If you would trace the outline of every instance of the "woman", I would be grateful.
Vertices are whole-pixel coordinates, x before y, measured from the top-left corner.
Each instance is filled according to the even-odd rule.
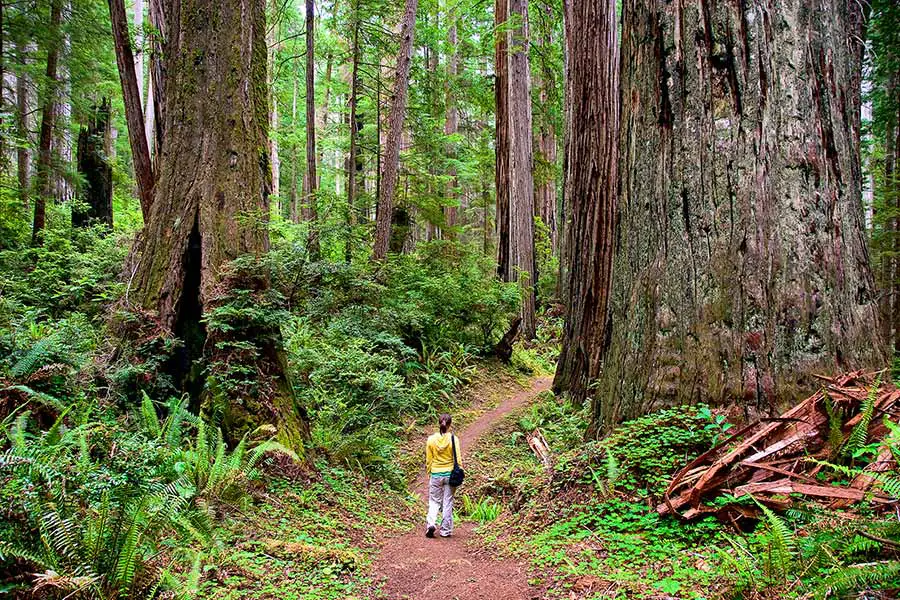
[[[451,537],[453,525],[453,496],[455,488],[450,486],[450,475],[454,465],[453,451],[455,448],[457,464],[461,465],[459,439],[448,431],[452,423],[452,417],[448,414],[442,414],[439,418],[439,424],[440,432],[432,434],[428,439],[426,445],[426,471],[429,475],[429,499],[426,523],[426,537],[433,538],[436,530],[436,522],[438,511],[442,510],[442,521],[440,531],[441,537]]]

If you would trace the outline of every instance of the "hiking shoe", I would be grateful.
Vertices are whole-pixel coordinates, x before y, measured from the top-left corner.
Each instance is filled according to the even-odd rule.
[[[435,531],[435,527],[433,526],[428,526],[426,530],[425,536],[428,538],[434,538]]]
[[[448,538],[451,537],[452,534],[450,533],[442,533],[444,532],[440,533],[440,536],[444,538]]]

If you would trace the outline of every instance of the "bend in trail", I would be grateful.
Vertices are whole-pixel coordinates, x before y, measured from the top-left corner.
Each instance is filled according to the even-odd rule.
[[[427,475],[424,470],[414,483],[414,492],[419,497],[422,516],[421,522],[413,530],[386,541],[374,566],[375,577],[384,581],[384,594],[391,600],[432,600],[436,598],[463,600],[529,600],[535,596],[528,586],[526,568],[514,560],[500,559],[470,542],[474,536],[472,522],[457,522],[452,538],[424,538],[424,522]],[[485,413],[463,430],[457,433],[465,457],[481,436],[491,428],[497,421],[541,392],[550,388],[552,377],[540,377],[532,380],[530,386],[505,399],[495,408]]]

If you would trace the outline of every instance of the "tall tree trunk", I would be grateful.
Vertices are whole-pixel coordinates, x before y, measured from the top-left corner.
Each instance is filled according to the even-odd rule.
[[[400,47],[397,57],[397,64],[394,82],[394,90],[388,124],[388,130],[382,166],[381,184],[376,212],[376,230],[372,259],[378,261],[385,259],[390,245],[392,216],[394,201],[399,175],[399,162],[400,146],[406,109],[416,13],[418,0],[407,0],[400,33]],[[403,221],[408,221],[408,216]]]
[[[618,56],[615,0],[572,0],[572,19],[565,24],[571,50],[569,76],[572,137],[567,147],[569,172],[566,179],[571,218],[565,231],[569,247],[580,250],[570,255],[568,287],[565,291],[566,316],[562,349],[554,381],[554,391],[566,391],[579,406],[587,397],[591,383],[599,376],[607,329],[607,306],[611,277],[617,192],[618,142],[619,115]]]
[[[16,86],[17,105],[16,110],[17,144],[17,176],[20,205],[27,210],[30,206],[31,168],[31,149],[29,126],[29,108],[28,91],[30,83],[24,68],[26,63],[26,51],[21,43],[16,46],[17,59],[20,66],[20,71],[17,77]]]
[[[32,237],[32,245],[42,245],[46,219],[46,202],[51,193],[53,123],[55,111],[55,102],[58,94],[57,83],[58,85],[57,71],[61,40],[60,34],[62,13],[62,0],[52,0],[49,27],[46,69],[45,73],[48,89],[46,96],[42,98],[41,119],[36,177],[36,186],[37,196],[35,200]]]
[[[145,226],[150,216],[150,211],[153,200],[154,177],[146,135],[139,85],[135,70],[135,61],[129,37],[127,17],[123,0],[108,0],[117,62],[123,94],[124,105],[135,175]]]
[[[269,282],[264,270],[228,268],[230,261],[242,256],[259,257],[269,249],[266,219],[270,185],[266,134],[268,114],[266,79],[265,0],[182,0],[170,16],[171,33],[178,38],[177,53],[166,53],[166,98],[165,151],[161,156],[160,176],[142,247],[136,247],[137,268],[128,297],[138,311],[147,312],[154,327],[184,340],[187,368],[170,376],[197,395],[207,409],[223,396],[229,400],[222,423],[231,441],[263,422],[276,423],[281,440],[297,448],[308,434],[305,412],[296,402],[289,381],[278,327],[263,322],[230,321],[233,329],[207,328],[207,318],[237,291],[248,293],[251,304],[263,302]],[[231,374],[236,368],[241,374],[236,381]]]
[[[357,146],[358,129],[357,116],[357,103],[359,80],[358,70],[360,57],[359,34],[360,29],[358,7],[354,4],[353,13],[352,59],[349,104],[349,148],[347,166],[347,202],[345,252],[345,262],[350,263],[352,259],[353,249],[353,227],[355,223],[355,214],[357,190],[358,151]]]
[[[509,187],[510,183],[509,160],[509,110],[508,97],[509,93],[508,34],[504,29],[509,13],[509,0],[495,0],[495,129],[495,187],[496,203],[495,218],[498,235],[498,276],[504,281],[513,281],[513,275],[510,265],[509,244],[510,222]]]
[[[135,76],[138,87],[138,96],[142,106],[144,102],[144,47],[143,24],[144,5],[143,0],[134,0],[133,11],[134,36],[135,48],[134,58]]]
[[[557,182],[555,177],[557,160],[557,140],[554,121],[551,115],[555,102],[557,80],[550,61],[545,58],[542,62],[539,85],[540,89],[541,117],[539,128],[537,146],[541,159],[541,179],[536,191],[536,202],[537,214],[547,229],[551,250],[554,254],[558,253],[559,228],[557,222]],[[547,4],[544,8],[541,46],[544,54],[552,52],[554,42],[552,24],[554,15],[552,6]]]
[[[661,0],[624,0],[623,7],[620,223],[611,299],[613,333],[594,401],[594,430],[602,431],[661,402],[680,402],[741,400],[764,408],[803,397],[819,386],[812,374],[885,364],[862,221],[859,141],[862,4],[832,0],[812,4],[795,0],[774,3],[754,0],[738,4],[696,0],[674,3]]]
[[[307,187],[305,191],[305,197],[310,209],[310,219],[308,243],[309,254],[314,259],[318,258],[320,252],[317,191],[318,185],[316,156],[315,99],[315,65],[314,44],[315,28],[314,13],[315,9],[314,0],[306,0],[306,14],[305,18],[306,26],[306,177]]]
[[[885,180],[888,199],[892,202],[895,213],[893,221],[893,248],[892,259],[894,267],[894,271],[890,289],[893,302],[893,309],[891,317],[893,327],[892,348],[894,355],[900,354],[900,182],[897,171],[900,164],[900,102],[897,102],[897,111],[895,125],[893,131],[889,131],[890,143],[885,145],[886,154],[890,155],[891,170],[885,169]],[[900,89],[895,88],[895,93],[900,93]]]
[[[110,106],[108,98],[104,98],[100,106],[95,108],[89,123],[81,127],[78,139],[77,152],[78,170],[84,180],[84,184],[79,195],[80,202],[75,204],[72,211],[72,225],[77,228],[99,223],[112,227],[113,223],[112,189],[112,168],[107,159],[104,147],[110,120]]]
[[[456,102],[454,87],[458,76],[458,43],[456,15],[454,10],[450,15],[451,23],[448,34],[450,52],[447,79],[445,84],[446,110],[444,134],[448,136],[455,136],[458,132],[458,110]],[[455,238],[455,229],[458,220],[457,171],[455,164],[451,164],[449,171],[450,179],[447,192],[448,204],[445,215],[446,230],[445,235],[451,239]],[[446,154],[452,162],[456,160],[456,142],[451,142]]]
[[[528,0],[509,0],[509,16],[515,18],[517,25],[510,30],[508,39],[509,119],[509,227],[509,260],[512,279],[520,283],[522,290],[522,335],[527,339],[533,338],[536,330],[535,302],[536,273],[534,235],[534,198],[532,132],[531,86],[529,56]]]
[[[169,27],[166,18],[166,10],[172,11],[171,7],[167,8],[163,3],[169,0],[149,0],[149,16],[151,25],[158,33],[153,40],[151,59],[149,63],[150,75],[150,83],[148,90],[145,135],[148,141],[148,149],[152,160],[153,174],[158,172],[159,156],[163,148],[164,130],[166,120],[165,93],[165,66],[164,55],[176,52],[178,47],[178,40],[168,35]]]
[[[298,155],[298,145],[295,140],[291,145],[291,174],[290,205],[289,210],[290,220],[294,223],[299,223],[300,215],[298,197],[298,168],[299,164]],[[294,69],[292,93],[291,126],[293,132],[297,130],[297,122],[298,74],[298,61],[294,58]]]

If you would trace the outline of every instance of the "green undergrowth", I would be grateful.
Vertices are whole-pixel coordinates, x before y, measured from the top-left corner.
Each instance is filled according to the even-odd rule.
[[[712,517],[686,522],[659,515],[655,509],[672,474],[715,443],[729,427],[717,412],[704,407],[669,408],[627,423],[602,441],[584,442],[587,412],[547,393],[498,424],[469,460],[468,505],[492,507],[492,517],[481,530],[486,544],[529,563],[532,573],[530,583],[550,598],[681,598],[688,599],[861,597],[859,591],[872,590],[870,598],[887,598],[900,579],[890,545],[873,540],[871,536],[896,541],[900,528],[890,516],[862,506],[852,513],[839,513],[802,502],[782,516],[767,512],[751,532],[740,532]],[[529,449],[526,436],[540,428],[554,455],[554,467],[548,472]]]
[[[381,482],[370,480],[347,470],[320,465],[318,480],[307,482],[273,479],[252,509],[234,513],[223,522],[217,549],[206,557],[202,567],[204,578],[199,587],[198,598],[219,599],[250,599],[277,598],[284,600],[313,599],[348,599],[365,597],[374,586],[366,573],[381,536],[410,528],[408,504],[403,495]]]

